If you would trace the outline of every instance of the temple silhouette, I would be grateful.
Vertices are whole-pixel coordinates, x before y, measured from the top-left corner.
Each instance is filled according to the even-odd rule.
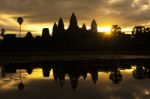
[[[32,51],[39,51],[60,52],[93,52],[95,51],[103,53],[107,52],[126,53],[133,53],[137,51],[140,53],[145,54],[149,54],[150,46],[147,42],[150,42],[150,29],[149,27],[139,26],[135,26],[133,29],[132,34],[125,34],[125,33],[121,31],[121,27],[117,25],[113,25],[111,31],[111,35],[107,36],[104,32],[98,32],[96,20],[94,18],[91,23],[91,27],[88,31],[85,24],[81,25],[83,26],[79,28],[77,18],[74,13],[72,13],[69,25],[67,29],[64,28],[64,23],[62,18],[59,19],[58,23],[54,23],[52,31],[52,35],[50,35],[50,32],[48,28],[44,28],[42,31],[42,35],[40,36],[33,37],[32,33],[28,32],[25,37],[21,38],[20,37],[16,37],[16,34],[3,34],[4,30],[3,29],[1,35],[4,39],[0,41],[0,48],[1,52],[5,52]]]

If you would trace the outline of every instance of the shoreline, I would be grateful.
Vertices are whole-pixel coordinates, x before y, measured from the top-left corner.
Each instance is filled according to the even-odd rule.
[[[118,55],[114,54],[88,54],[90,55],[84,54],[71,54],[73,55],[67,54],[53,54],[55,53],[51,54],[50,53],[48,54],[37,54],[33,53],[27,54],[28,53],[21,54],[21,53],[16,55],[16,53],[7,53],[7,55],[5,54],[1,55],[0,58],[0,63],[15,63],[30,62],[34,62],[47,61],[51,62],[52,61],[101,61],[106,60],[104,61],[117,60],[150,60],[150,55],[138,55],[134,54],[136,55],[131,54],[133,55],[128,54],[124,55],[126,54],[116,54]]]

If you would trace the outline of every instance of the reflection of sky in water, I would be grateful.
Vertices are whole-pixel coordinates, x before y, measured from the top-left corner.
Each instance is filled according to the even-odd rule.
[[[95,85],[92,81],[91,75],[89,73],[86,80],[83,79],[83,77],[80,77],[78,85],[76,91],[73,91],[70,82],[69,78],[66,74],[66,76],[63,88],[57,83],[53,80],[53,73],[51,69],[50,73],[50,77],[48,78],[43,78],[42,71],[41,69],[34,69],[33,73],[30,75],[27,74],[25,70],[20,71],[22,72],[23,82],[25,86],[25,90],[19,91],[17,88],[17,84],[20,82],[19,77],[19,73],[18,69],[16,74],[7,74],[5,78],[0,77],[0,98],[3,99],[11,99],[9,98],[18,99],[44,99],[48,98],[57,99],[84,99],[150,99],[150,87],[149,85],[150,81],[149,79],[139,80],[134,79],[132,73],[133,69],[120,70],[123,76],[123,80],[118,84],[113,84],[109,77],[110,72],[106,73],[107,72],[99,72],[98,82]]]

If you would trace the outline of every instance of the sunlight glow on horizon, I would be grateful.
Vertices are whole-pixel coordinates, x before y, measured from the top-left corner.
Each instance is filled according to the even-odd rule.
[[[98,27],[98,32],[104,32],[108,34],[110,34],[111,30],[111,26],[101,26],[103,27]]]
[[[42,29],[45,28],[49,28],[49,31],[51,35],[52,33],[53,24],[49,24],[51,25],[47,24],[42,25],[40,24],[29,24],[31,25],[24,24],[22,27],[22,34],[25,34],[29,31],[33,33],[33,35],[41,35],[42,33]],[[108,34],[111,32],[111,26],[98,26],[97,30],[98,28],[98,32],[104,32]],[[7,31],[6,29],[6,32],[11,33],[18,33],[19,29],[18,31]],[[90,26],[87,26],[87,30],[91,29],[90,28]],[[69,28],[67,26],[66,25],[65,29]]]
[[[42,33],[42,29],[45,28],[49,28],[50,33],[51,35],[52,31],[53,26],[51,25],[40,26],[38,25],[35,26],[34,24],[34,26],[30,25],[32,26],[28,25],[28,26],[24,28],[28,29],[32,31],[35,31],[37,34]],[[111,26],[102,26],[97,28],[98,30],[98,32],[106,32],[108,35],[111,31]],[[91,29],[89,28],[91,27],[87,26],[87,30]],[[66,30],[68,27],[65,27]]]
[[[22,30],[21,35],[23,38],[26,34],[26,33],[30,31],[31,33],[32,31],[33,36],[37,36],[37,35],[41,36],[42,34],[42,29],[45,28],[49,28],[50,35],[52,34],[52,30],[54,22],[40,23],[31,23],[28,19],[24,19],[24,21],[22,25]],[[16,17],[19,15],[6,15],[8,14],[4,15],[6,14],[2,15],[1,18],[4,20],[0,20],[0,24],[4,24],[6,26],[0,27],[6,29],[6,34],[16,34],[17,37],[19,34],[19,25],[15,19],[14,17]],[[105,24],[99,24],[101,22],[96,23],[98,24],[98,27],[97,26],[98,32],[105,32],[106,34],[110,34],[111,32],[111,25],[109,24],[105,25],[107,24],[103,25]],[[127,31],[128,33],[126,34],[132,34],[129,32],[133,29],[129,27],[130,28],[122,28],[123,33],[124,32]],[[69,24],[68,22],[64,22],[65,28],[66,29],[67,29]],[[91,28],[90,25],[86,24],[87,30],[89,30]],[[81,24],[83,23],[79,23],[79,27],[81,28],[82,26]],[[9,25],[13,26],[13,28],[10,28]],[[87,21],[86,23],[88,23]]]
[[[42,35],[42,29],[45,28],[49,28],[50,35],[52,32],[52,25],[46,24],[42,25],[42,26],[39,24],[31,24],[26,26],[25,25],[24,30],[27,30],[33,33],[33,35]]]
[[[26,25],[28,24],[23,24],[22,29],[22,35],[21,33],[22,36],[26,35],[26,33],[30,31],[31,33],[32,31],[33,36],[42,35],[42,29],[45,28],[49,28],[50,35],[52,35],[52,32],[53,24],[47,24],[45,23],[44,25],[38,24],[34,24]],[[111,26],[98,26],[97,28],[99,33],[100,32],[105,32],[103,33],[110,34],[111,32]],[[132,34],[130,33],[132,30],[133,29],[129,27],[127,28],[122,28],[122,31],[127,33],[128,34]],[[18,35],[19,32],[19,28],[18,27],[15,28],[18,28],[18,30],[16,31],[10,31],[6,29],[6,34],[13,33],[17,35]],[[87,30],[91,29],[90,28],[90,26],[87,26]],[[65,29],[69,28],[67,26],[66,25]]]

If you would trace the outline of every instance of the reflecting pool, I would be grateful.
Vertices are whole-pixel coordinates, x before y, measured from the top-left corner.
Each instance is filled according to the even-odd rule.
[[[60,62],[47,62],[13,63],[1,64],[0,69],[0,98],[3,99],[46,99],[52,98],[53,99],[110,99],[150,99],[150,69],[149,62],[143,62],[115,61],[80,61],[76,61],[66,62],[62,61]]]

